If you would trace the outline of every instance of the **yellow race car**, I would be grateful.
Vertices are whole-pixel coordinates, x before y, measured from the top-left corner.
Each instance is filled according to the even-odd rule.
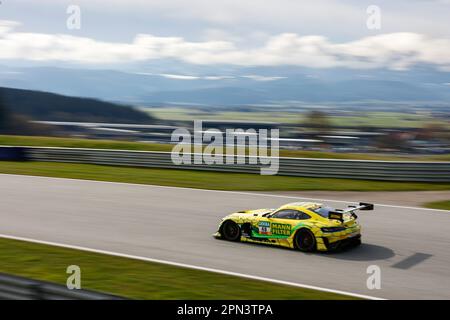
[[[373,210],[375,205],[368,203],[361,203],[357,206],[349,206],[345,209],[335,209],[318,203],[302,202],[296,202],[284,205],[277,209],[261,209],[240,211],[229,215],[222,219],[217,232],[213,235],[217,238],[233,241],[241,241],[274,245],[296,249],[306,252],[317,251],[332,251],[353,245],[361,245],[361,229],[354,211],[361,210]]]

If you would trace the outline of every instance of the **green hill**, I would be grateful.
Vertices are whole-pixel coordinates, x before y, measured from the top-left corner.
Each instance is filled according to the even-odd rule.
[[[130,106],[117,104],[89,98],[72,97],[45,92],[0,87],[0,104],[3,104],[3,108],[14,114],[21,115],[34,120],[63,121],[94,122],[127,123],[151,123],[155,120],[149,114],[138,110]]]

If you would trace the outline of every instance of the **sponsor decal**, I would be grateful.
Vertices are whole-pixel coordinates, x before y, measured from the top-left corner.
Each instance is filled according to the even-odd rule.
[[[271,230],[270,223],[267,221],[262,221],[258,223],[258,230],[259,234],[271,235]]]
[[[289,236],[291,233],[291,225],[289,224],[276,223],[272,223],[271,226],[271,230],[272,234],[277,235],[284,235]]]

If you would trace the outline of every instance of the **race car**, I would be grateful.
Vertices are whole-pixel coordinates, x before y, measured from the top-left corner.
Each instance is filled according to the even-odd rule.
[[[261,209],[240,211],[229,215],[222,219],[217,232],[213,235],[217,238],[232,241],[238,241],[268,244],[296,249],[304,252],[319,251],[333,251],[350,246],[361,245],[361,228],[357,220],[356,210],[374,210],[374,204],[360,202],[358,206],[349,206],[344,209],[335,209],[318,203],[304,202],[296,202],[284,205],[276,209]]]

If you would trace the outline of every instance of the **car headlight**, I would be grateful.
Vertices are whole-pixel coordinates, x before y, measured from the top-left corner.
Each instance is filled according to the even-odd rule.
[[[338,232],[343,231],[347,228],[343,227],[324,227],[320,229],[323,231],[321,232]]]

